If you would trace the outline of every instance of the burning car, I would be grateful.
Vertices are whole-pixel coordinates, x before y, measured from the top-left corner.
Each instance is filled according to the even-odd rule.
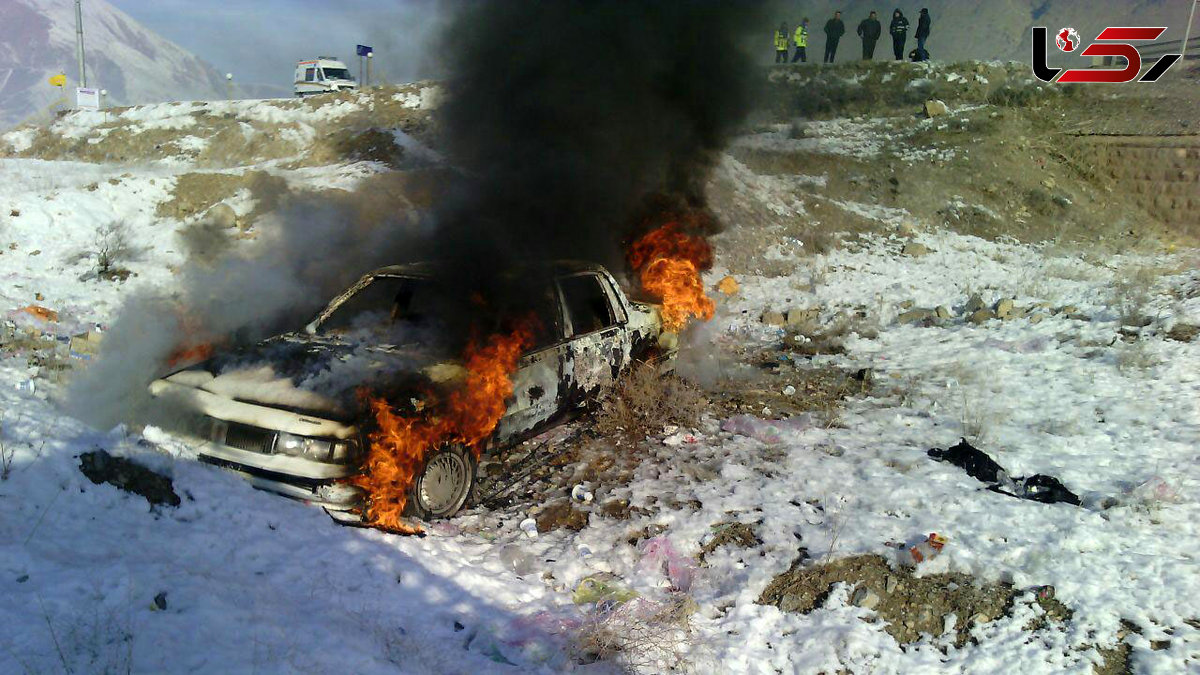
[[[276,336],[247,349],[218,355],[152,382],[150,392],[159,399],[172,401],[195,417],[201,459],[238,471],[258,487],[324,507],[337,520],[401,529],[402,515],[426,519],[450,517],[470,500],[480,452],[522,441],[563,420],[614,384],[620,373],[637,360],[654,360],[668,370],[673,362],[676,334],[664,328],[659,306],[630,300],[612,275],[600,265],[559,261],[536,278],[531,311],[516,323],[498,311],[484,335],[459,355],[438,344],[442,290],[432,264],[405,264],[374,270],[334,299],[301,331]]]

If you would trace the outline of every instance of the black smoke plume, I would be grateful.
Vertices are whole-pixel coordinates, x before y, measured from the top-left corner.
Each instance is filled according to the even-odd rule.
[[[704,204],[703,186],[718,153],[750,109],[755,85],[754,60],[745,48],[748,33],[763,25],[758,3],[743,2],[554,0],[549,2],[491,0],[467,5],[444,34],[441,49],[450,66],[450,97],[439,113],[445,148],[466,177],[439,211],[435,249],[459,271],[470,270],[472,286],[485,285],[505,268],[559,258],[582,259],[621,267],[621,244],[650,198],[701,210]]]

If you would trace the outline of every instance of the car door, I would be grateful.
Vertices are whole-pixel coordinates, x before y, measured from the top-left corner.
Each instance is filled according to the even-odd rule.
[[[558,283],[566,320],[568,347],[564,369],[564,378],[568,387],[568,405],[585,405],[599,392],[612,386],[628,361],[629,347],[625,328],[628,318],[615,300],[610,281],[600,274],[588,272],[560,277]]]
[[[568,345],[564,339],[563,321],[557,289],[548,279],[535,311],[538,319],[538,330],[533,347],[522,356],[518,363],[518,369],[513,378],[514,389],[505,415],[498,427],[497,438],[502,442],[529,435],[542,427],[563,410],[563,364],[567,357]]]

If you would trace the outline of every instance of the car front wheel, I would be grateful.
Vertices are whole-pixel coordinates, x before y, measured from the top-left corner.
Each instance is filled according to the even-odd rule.
[[[459,511],[469,500],[474,487],[477,464],[472,452],[461,446],[454,445],[441,448],[430,454],[413,484],[406,514],[425,520],[449,518]]]

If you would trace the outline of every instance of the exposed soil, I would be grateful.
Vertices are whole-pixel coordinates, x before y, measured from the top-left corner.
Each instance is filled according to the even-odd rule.
[[[716,531],[714,535],[701,549],[697,557],[702,564],[708,555],[723,547],[752,548],[761,545],[762,541],[752,526],[744,523],[734,522],[730,523],[721,523],[714,526]]]
[[[1018,592],[1010,584],[979,584],[969,575],[954,573],[933,574],[917,578],[906,568],[892,569],[883,557],[876,555],[862,555],[839,559],[823,564],[806,567],[799,561],[769,584],[759,599],[758,603],[774,605],[785,611],[808,612],[823,605],[836,583],[845,583],[855,587],[851,594],[852,599],[870,593],[877,601],[860,601],[866,605],[871,605],[885,625],[885,630],[901,644],[916,642],[924,634],[939,636],[948,630],[956,633],[955,643],[961,646],[969,640],[968,631],[972,625],[992,621],[1008,612]],[[947,617],[952,614],[955,622],[949,627]]]

